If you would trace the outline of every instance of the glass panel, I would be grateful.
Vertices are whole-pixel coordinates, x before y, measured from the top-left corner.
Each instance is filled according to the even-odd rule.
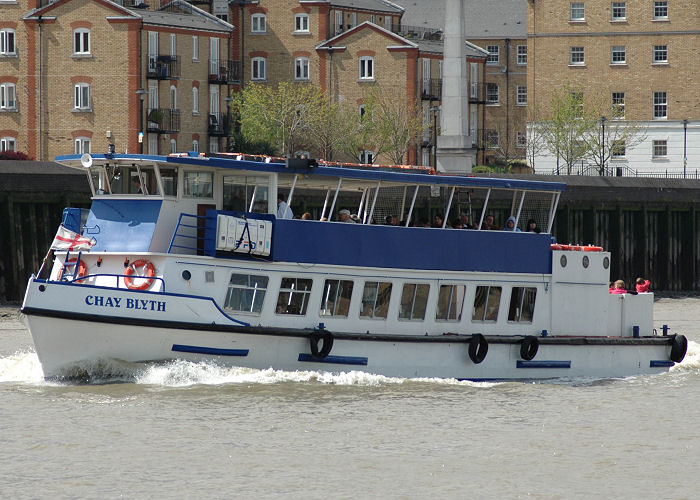
[[[185,196],[205,198],[213,198],[213,172],[185,172],[184,192]]]
[[[348,280],[326,280],[324,286],[320,315],[323,316],[333,316],[348,317],[350,302],[353,286],[353,282]]]
[[[262,307],[268,283],[268,276],[263,276],[236,274],[232,274],[230,280],[224,305],[224,308],[236,311],[249,312],[260,314]]]
[[[522,322],[532,322],[534,314],[534,310],[536,297],[536,288],[531,288],[525,288],[523,299],[520,320]]]
[[[244,212],[250,211],[260,213],[267,213],[268,209],[269,187],[269,178],[262,176],[225,176],[223,180],[223,209]]]
[[[312,286],[312,279],[286,278],[282,278],[276,310],[276,314],[282,314],[305,315]]]
[[[455,321],[460,321],[465,292],[465,286],[461,285],[441,285],[439,292],[438,303],[436,315],[436,320]]]
[[[498,316],[498,312],[501,294],[501,287],[478,286],[476,291],[474,303],[474,310],[472,318],[473,321],[496,321]]]
[[[525,322],[532,322],[532,318],[534,313],[534,309],[536,294],[536,288],[532,287],[514,287],[512,290],[508,317],[508,321]]]
[[[485,316],[484,321],[495,321],[497,320],[500,301],[501,295],[501,287],[490,287],[489,292],[487,303]]]
[[[112,194],[145,194],[152,195],[159,194],[155,173],[154,166],[146,166],[140,167],[140,178],[138,169],[134,167],[116,166],[107,168],[111,185]]]
[[[360,317],[371,318],[385,318],[387,317],[392,285],[391,283],[381,282],[366,282],[364,286]]]
[[[177,183],[178,177],[177,168],[169,168],[159,167],[161,177],[164,191],[164,195],[169,196],[177,196]]]

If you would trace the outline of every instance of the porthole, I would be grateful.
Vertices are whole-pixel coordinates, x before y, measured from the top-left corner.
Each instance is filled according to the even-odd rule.
[[[566,267],[567,263],[567,259],[565,255],[562,255],[560,259],[560,263],[562,268]]]
[[[188,270],[183,270],[181,275],[184,280],[189,281],[191,278],[191,272]]]
[[[606,256],[603,261],[603,265],[604,269],[608,269],[610,264],[609,257]]]
[[[583,266],[584,268],[588,268],[589,266],[589,257],[586,255],[584,255],[582,261]]]

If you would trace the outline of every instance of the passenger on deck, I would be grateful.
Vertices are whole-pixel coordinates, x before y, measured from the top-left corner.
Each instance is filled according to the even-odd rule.
[[[288,205],[285,200],[285,198],[282,193],[278,193],[277,200],[278,211],[277,212],[277,219],[293,219],[294,215],[292,209]]]
[[[452,227],[455,229],[464,229],[464,227],[462,223],[462,219],[458,217],[453,220]]]
[[[466,214],[462,214],[460,217],[461,223],[463,229],[473,229],[474,227],[471,223],[469,218]]]
[[[529,220],[528,218],[526,232],[530,232],[541,233],[541,229],[537,226],[535,219],[531,218]]]
[[[351,216],[350,211],[346,209],[343,209],[338,212],[338,218],[339,222],[344,222],[355,223],[356,221],[351,218]]]
[[[311,213],[307,212],[306,212],[301,216],[301,220],[312,220],[312,216]]]
[[[635,286],[637,293],[646,293],[650,292],[650,281],[645,279],[641,277],[640,277],[636,279],[636,284]]]
[[[516,221],[515,217],[511,216],[507,219],[506,226],[502,229],[505,231],[518,232],[522,231],[520,229],[516,227]]]
[[[625,284],[626,283],[622,280],[616,280],[614,284],[614,288],[613,288],[608,291],[612,294],[626,294],[627,292]]]
[[[444,220],[442,214],[437,214],[434,216],[434,220],[431,226],[431,227],[436,228],[442,228]]]
[[[483,221],[481,228],[481,230],[498,230],[499,228],[494,225],[494,219],[493,215],[486,215]]]

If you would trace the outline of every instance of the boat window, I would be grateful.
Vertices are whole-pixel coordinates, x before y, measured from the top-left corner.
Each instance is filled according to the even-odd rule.
[[[347,317],[348,315],[353,286],[353,282],[349,280],[329,280],[325,280],[320,315],[323,316],[332,316]]]
[[[177,168],[171,167],[159,167],[165,197],[166,196],[177,196],[178,174]]]
[[[191,171],[184,174],[184,195],[190,197],[209,198],[213,197],[213,172],[195,172]]]
[[[521,322],[532,322],[536,296],[536,288],[532,287],[513,287],[511,294],[510,305],[508,317],[508,321]]]
[[[497,321],[501,293],[501,287],[481,286],[477,286],[476,290],[472,320],[475,321]]]
[[[269,185],[269,178],[264,176],[224,176],[223,181],[223,210],[264,213],[268,213]]]
[[[276,310],[276,314],[282,314],[305,315],[306,313],[312,286],[312,279],[291,278],[283,277],[280,288]]]
[[[224,308],[235,311],[256,313],[260,315],[268,283],[268,276],[240,274],[232,274],[229,283]]]
[[[399,319],[414,320],[424,320],[430,286],[427,284],[415,284],[405,283],[403,288],[399,313]]]
[[[94,194],[99,195],[110,194],[109,179],[114,168],[113,167],[98,165],[90,168],[90,175],[95,192]]]
[[[436,315],[436,320],[451,321],[460,321],[461,317],[466,287],[463,285],[441,285],[440,287]]]
[[[373,282],[365,282],[363,293],[361,313],[360,311],[360,317],[369,318],[380,318],[384,319],[387,317],[391,293],[392,284],[388,282]]]

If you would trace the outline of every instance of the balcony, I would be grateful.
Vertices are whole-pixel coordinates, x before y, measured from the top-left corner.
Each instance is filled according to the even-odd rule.
[[[158,108],[148,109],[147,122],[147,132],[162,134],[176,133],[180,132],[180,109]]]
[[[181,73],[180,66],[180,62],[177,56],[163,56],[165,55],[153,56],[149,55],[147,78],[161,80],[175,80],[180,78]]]
[[[240,70],[241,66],[240,61],[217,59],[209,59],[209,75],[208,82],[214,84],[227,84],[240,83]]]
[[[401,25],[392,25],[391,31],[405,38],[413,40],[443,41],[443,33],[440,29],[425,27],[420,27]]]
[[[429,79],[427,80],[421,80],[421,98],[424,100],[440,100],[442,93],[442,79]]]
[[[226,113],[217,112],[215,113],[210,113],[209,115],[208,132],[210,136],[227,136],[230,130],[229,117]]]

